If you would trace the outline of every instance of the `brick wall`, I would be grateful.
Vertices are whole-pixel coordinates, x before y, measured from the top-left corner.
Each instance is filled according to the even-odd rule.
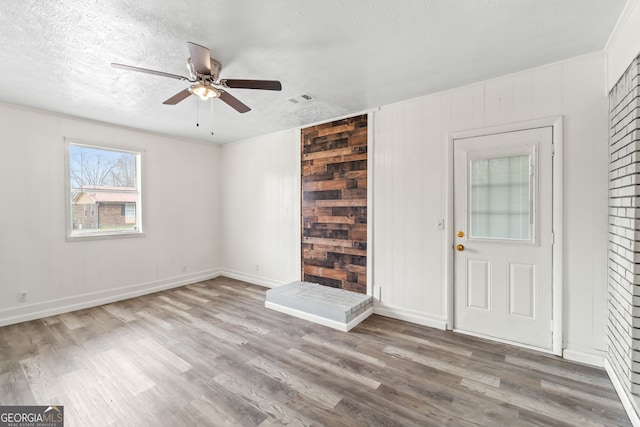
[[[81,204],[72,204],[73,214],[73,229],[89,229],[97,227],[97,219],[90,213],[94,212],[93,205]]]
[[[610,93],[610,166],[609,217],[609,252],[608,352],[607,357],[618,378],[629,393],[640,396],[640,56],[632,64]]]
[[[100,203],[99,206],[99,221],[101,227],[120,226],[125,226],[125,218],[122,214],[122,209],[123,203],[112,203],[114,204],[106,203]]]

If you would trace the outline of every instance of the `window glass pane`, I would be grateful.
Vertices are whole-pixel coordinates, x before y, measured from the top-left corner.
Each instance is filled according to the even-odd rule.
[[[136,206],[139,199],[138,176],[138,153],[127,152],[80,145],[69,144],[69,176],[71,196],[71,222],[72,226],[71,235],[103,234],[107,233],[140,232],[139,220],[136,215]]]
[[[508,157],[476,160],[470,161],[470,238],[486,238],[524,240],[531,240],[530,201],[530,175],[529,170],[530,158],[528,154]]]

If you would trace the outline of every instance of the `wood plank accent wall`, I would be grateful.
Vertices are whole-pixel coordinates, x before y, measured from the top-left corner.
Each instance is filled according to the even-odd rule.
[[[302,278],[306,281],[366,294],[367,227],[367,114],[303,129],[301,134],[302,152]]]

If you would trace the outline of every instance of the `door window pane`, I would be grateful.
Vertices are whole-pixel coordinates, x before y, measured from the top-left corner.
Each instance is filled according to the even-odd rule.
[[[476,238],[520,240],[531,240],[531,214],[530,155],[518,155],[508,157],[474,160],[470,161],[470,186],[471,190],[469,195],[470,237]]]

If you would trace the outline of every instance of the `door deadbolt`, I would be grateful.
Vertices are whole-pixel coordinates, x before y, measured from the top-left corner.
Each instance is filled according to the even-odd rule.
[[[463,231],[458,231],[457,233],[457,237],[461,238],[465,236],[463,235],[465,235]]]

